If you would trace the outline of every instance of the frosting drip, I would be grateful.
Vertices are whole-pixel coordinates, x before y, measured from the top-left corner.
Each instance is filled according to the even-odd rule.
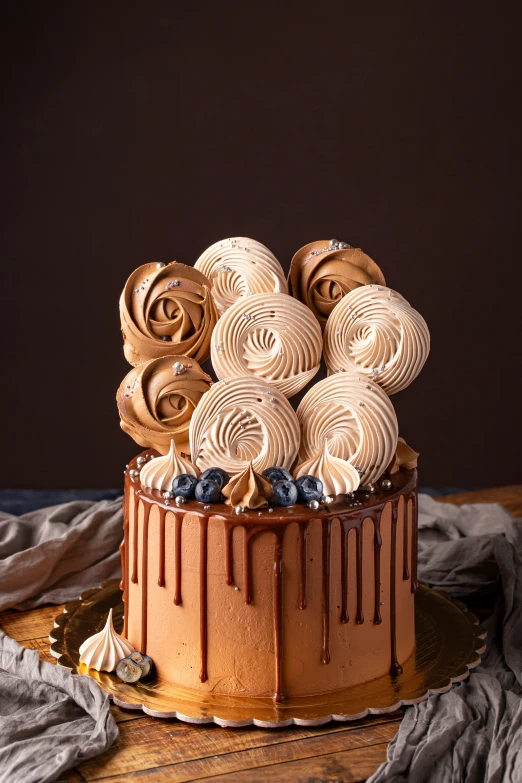
[[[359,287],[374,283],[385,286],[385,279],[378,265],[360,249],[351,247],[331,247],[328,240],[320,240],[305,245],[293,256],[289,274],[289,286],[291,294],[309,307],[317,318],[322,329],[336,304],[349,292]]]
[[[294,474],[295,479],[307,475],[313,475],[322,482],[324,494],[333,496],[353,492],[358,488],[360,481],[359,473],[348,461],[331,455],[328,449],[328,441],[325,437],[320,453],[299,465]]]
[[[416,468],[419,454],[410,447],[403,438],[399,437],[394,457],[388,468],[388,472],[391,474],[398,472],[401,467],[408,469],[412,469]]]
[[[188,460],[178,455],[175,449],[175,442],[171,439],[169,453],[165,456],[157,457],[143,466],[140,473],[140,480],[142,487],[154,489],[161,491],[171,491],[174,478],[183,474],[189,474],[198,479],[199,473],[197,468]]]
[[[170,354],[181,354],[203,362],[209,357],[211,333],[218,317],[217,309],[210,292],[211,283],[201,272],[183,264],[173,262],[161,267],[154,263],[145,264],[133,272],[126,284],[120,299],[121,326],[124,339],[124,354],[128,362],[135,366],[145,361]]]
[[[331,376],[315,384],[305,396],[298,407],[297,414],[301,429],[300,461],[305,463],[318,457],[322,452],[326,439],[328,457],[334,457],[349,463],[359,473],[361,486],[370,485],[381,476],[389,465],[395,451],[398,435],[398,427],[396,415],[390,399],[378,385],[354,373],[343,372]],[[327,467],[330,463],[326,457],[323,462]],[[337,470],[341,467],[335,463]]]
[[[195,265],[212,283],[212,294],[220,314],[226,311],[237,299],[259,293],[287,293],[287,285],[282,267],[270,250],[261,243],[248,238],[240,237],[222,240],[212,245],[200,256]]]
[[[80,655],[80,662],[85,664],[89,668],[98,671],[105,671],[109,672],[114,671],[118,662],[123,658],[127,657],[135,651],[131,644],[121,636],[117,634],[114,628],[112,618],[112,609],[110,609],[106,623],[102,631],[90,637],[82,643],[79,649]]]
[[[225,379],[213,385],[209,392],[203,396],[193,415],[190,425],[190,450],[192,460],[200,470],[216,466],[222,467],[232,476],[244,470],[250,461],[255,472],[260,473],[268,467],[276,465],[290,469],[295,459],[299,445],[299,426],[295,412],[282,393],[259,378],[247,376]]]
[[[121,384],[117,393],[117,402],[121,420],[121,428],[143,447],[152,447],[164,455],[168,452],[173,439],[178,451],[189,454],[188,436],[190,419],[196,406],[204,393],[210,388],[212,382],[210,376],[203,372],[197,362],[184,356],[165,356],[140,365],[129,372]],[[173,365],[178,362],[183,365],[184,371],[177,375]]]
[[[224,488],[222,492],[226,499],[225,504],[232,506],[239,506],[245,508],[256,509],[268,506],[268,500],[272,495],[272,486],[271,482],[261,475],[255,472],[252,466],[252,462],[249,462],[248,467],[238,474],[232,477],[230,481]]]
[[[419,374],[429,354],[430,340],[428,328],[422,316],[397,292],[377,286],[366,286],[352,291],[344,297],[334,309],[327,323],[324,335],[324,350],[325,360],[330,372],[335,372],[341,369],[354,371],[372,378],[390,395],[398,392],[407,387]]]
[[[260,377],[289,397],[300,391],[313,377],[319,369],[322,350],[322,335],[316,320],[306,306],[286,294],[258,294],[236,301],[219,320],[213,334],[211,352],[213,366],[219,378],[237,377],[249,374]]]

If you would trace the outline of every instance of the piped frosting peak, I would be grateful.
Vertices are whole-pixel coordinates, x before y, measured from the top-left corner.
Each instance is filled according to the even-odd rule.
[[[169,451],[167,455],[155,458],[145,464],[140,473],[140,480],[142,487],[154,489],[161,491],[171,491],[173,479],[183,474],[189,474],[198,479],[199,472],[196,466],[192,464],[189,460],[178,455],[176,451],[174,440],[171,440]]]
[[[225,504],[232,506],[239,506],[252,509],[266,507],[272,494],[272,486],[271,482],[261,475],[255,472],[250,461],[247,467],[241,472],[232,477],[230,481],[224,488],[222,492],[226,499]]]
[[[395,455],[388,469],[389,474],[395,474],[401,467],[408,469],[413,469],[417,467],[417,462],[419,454],[410,447],[403,438],[399,437],[398,440]]]
[[[353,492],[359,487],[360,479],[359,473],[348,461],[331,455],[328,449],[328,441],[325,436],[321,452],[297,466],[294,476],[296,479],[306,475],[312,475],[322,481],[324,494],[333,496]]]
[[[89,668],[99,671],[105,671],[109,672],[114,671],[118,662],[123,658],[127,657],[135,651],[131,644],[124,638],[116,633],[113,625],[112,614],[111,608],[103,630],[85,640],[79,649],[80,655],[80,662],[85,664]]]

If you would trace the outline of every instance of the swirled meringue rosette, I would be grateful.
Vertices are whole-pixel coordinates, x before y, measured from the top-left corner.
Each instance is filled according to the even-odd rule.
[[[192,462],[202,471],[210,467],[219,466],[232,476],[244,471],[251,461],[254,472],[259,474],[268,467],[279,466],[288,469],[293,465],[299,446],[300,435],[297,417],[286,397],[278,390],[260,379],[247,376],[224,379],[216,384],[203,396],[192,417],[190,424],[190,449]]]
[[[311,309],[323,329],[330,314],[339,301],[350,291],[369,284],[385,285],[385,279],[381,270],[374,260],[360,249],[334,239],[315,241],[304,246],[292,258],[288,280],[290,293]]]
[[[133,272],[126,283],[120,299],[121,326],[124,339],[124,354],[128,362],[135,366],[148,360],[171,354],[193,357],[198,361],[204,361],[209,357],[211,334],[219,315],[210,291],[211,283],[199,270],[173,261],[169,265],[151,263],[143,265]]]
[[[243,237],[225,239],[213,244],[196,261],[195,268],[201,271],[212,283],[212,293],[220,314],[224,313],[238,298],[260,293],[287,293],[287,284],[283,270],[278,260],[268,248],[260,242]]]
[[[334,309],[327,323],[324,335],[324,357],[329,370],[333,374],[341,369],[354,371],[373,379],[390,395],[398,392],[407,387],[419,374],[429,354],[430,340],[428,328],[422,316],[396,291],[378,286],[366,286],[352,291],[344,297]]]
[[[376,384],[355,373],[341,372],[320,381],[311,388],[300,403],[297,414],[301,430],[300,461],[294,473],[296,478],[311,473],[321,480],[327,493],[351,492],[360,485],[364,486],[372,484],[383,474],[394,456],[398,435],[398,424],[394,408],[387,394]],[[342,461],[351,467],[342,466]]]
[[[188,436],[190,419],[203,394],[210,389],[212,381],[195,360],[184,356],[165,356],[142,364],[130,371],[121,383],[117,393],[117,403],[121,420],[121,428],[141,446],[154,448],[163,455],[167,455],[172,439],[179,453],[189,454]],[[178,368],[178,364],[183,367],[183,372]]]
[[[219,378],[237,377],[251,375],[262,378],[283,393],[286,397],[290,397],[299,391],[312,379],[319,369],[322,350],[322,337],[319,325],[310,310],[288,294],[255,294],[254,296],[237,300],[219,320],[213,333],[211,352],[213,368]]]

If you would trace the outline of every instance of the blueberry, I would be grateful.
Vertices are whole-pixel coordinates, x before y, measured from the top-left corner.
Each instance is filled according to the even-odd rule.
[[[271,501],[273,505],[282,506],[290,506],[296,503],[298,496],[296,485],[291,480],[279,480],[274,483],[272,488],[273,490]]]
[[[135,662],[128,657],[119,661],[115,670],[117,676],[125,683],[133,683],[138,681],[142,675],[142,670],[139,664]]]
[[[321,481],[312,475],[306,475],[297,479],[296,484],[299,502],[307,503],[314,500],[320,500],[323,493],[323,485]]]
[[[221,468],[213,467],[214,468],[209,468],[204,471],[201,476],[201,480],[208,480],[212,481],[216,483],[221,490],[229,483],[230,478],[227,472]]]
[[[152,659],[148,656],[137,651],[134,651],[129,657],[131,660],[139,665],[141,669],[141,676],[144,677],[151,673],[154,667]]]
[[[215,481],[208,479],[202,479],[196,484],[195,497],[199,502],[207,504],[220,502],[221,496],[221,488]]]
[[[263,471],[262,475],[269,479],[272,484],[277,481],[285,480],[286,481],[293,481],[293,478],[290,472],[283,468],[274,466],[268,468]]]
[[[198,480],[193,476],[189,474],[182,474],[173,479],[172,485],[172,490],[175,496],[180,496],[186,499],[193,499],[194,497],[195,490]]]

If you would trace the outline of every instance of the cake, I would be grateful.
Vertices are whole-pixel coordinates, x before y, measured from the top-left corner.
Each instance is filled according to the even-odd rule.
[[[144,450],[125,468],[124,537],[121,546],[125,641],[154,664],[159,678],[187,690],[196,699],[203,694],[289,699],[336,692],[387,675],[398,677],[415,648],[414,596],[417,585],[417,455],[401,438],[390,396],[407,387],[419,373],[429,353],[429,334],[424,320],[399,293],[387,287],[381,270],[366,253],[343,242],[322,240],[305,245],[292,259],[288,284],[276,257],[259,242],[239,237],[215,243],[191,268],[180,264],[146,264],[131,275],[119,302],[126,356],[132,367],[116,394],[122,427]],[[314,383],[323,354],[329,376]],[[211,356],[216,382],[199,365]],[[298,407],[290,398],[305,390]]]

